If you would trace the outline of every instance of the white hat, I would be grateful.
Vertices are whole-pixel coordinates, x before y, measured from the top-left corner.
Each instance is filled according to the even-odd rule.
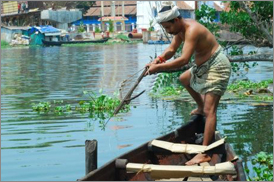
[[[166,6],[171,6],[171,9],[163,12],[159,12],[157,17],[156,18],[156,22],[159,23],[166,22],[173,19],[178,17],[179,15],[180,17],[180,13],[177,6],[176,6],[170,1],[164,1],[162,4],[162,8]]]

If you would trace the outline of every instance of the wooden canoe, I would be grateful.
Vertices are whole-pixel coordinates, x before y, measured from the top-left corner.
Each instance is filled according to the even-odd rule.
[[[106,39],[93,40],[87,41],[50,41],[42,40],[43,44],[46,46],[61,46],[63,44],[78,44],[93,43],[103,43],[108,41],[108,38],[104,38]]]
[[[127,173],[126,170],[117,166],[117,160],[122,159],[127,159],[128,162],[133,163],[151,164],[164,165],[175,165],[182,166],[190,159],[196,155],[194,154],[178,154],[150,145],[150,142],[147,142],[139,147],[124,154],[111,161],[99,168],[90,172],[85,176],[77,181],[124,181],[122,180],[131,181],[148,181],[153,180],[149,173],[144,172],[134,173]],[[246,181],[246,177],[243,168],[242,161],[238,159],[233,161],[236,156],[231,146],[226,142],[226,143],[208,152],[212,157],[211,161],[208,164],[211,166],[215,166],[215,164],[228,161],[232,161],[236,170],[237,175],[216,175],[206,176],[206,179],[216,181],[220,180],[237,181]],[[172,132],[156,139],[176,143],[182,143],[195,144],[195,140],[197,143],[197,135],[195,134],[203,133],[205,124],[205,120],[203,116],[199,115],[193,115],[189,122],[184,125],[173,132]],[[198,179],[203,180],[203,178],[199,178],[195,177],[189,177],[179,180],[190,181],[194,179],[195,181]],[[217,131],[215,135],[215,140],[220,140],[221,138],[220,134]],[[175,179],[170,179],[173,181]]]

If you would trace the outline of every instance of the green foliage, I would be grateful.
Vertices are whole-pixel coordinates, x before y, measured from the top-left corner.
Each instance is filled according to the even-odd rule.
[[[219,37],[219,33],[220,27],[217,23],[214,22],[214,19],[216,19],[216,11],[215,9],[208,6],[204,4],[202,4],[200,8],[201,9],[196,10],[195,13],[197,21],[206,27],[212,33],[217,37]]]
[[[150,20],[149,22],[149,26],[148,31],[153,31],[154,29],[153,25],[152,27],[153,23],[153,20]]]
[[[221,15],[221,20],[222,24],[228,24],[229,26],[229,30],[233,32],[237,32],[241,34],[247,39],[251,40],[256,44],[261,44],[266,37],[262,32],[259,25],[253,21],[248,13],[243,10],[240,6],[240,2],[234,1],[230,1],[230,11],[228,12],[222,12]],[[259,19],[260,23],[264,23],[268,24],[270,28],[268,32],[273,32],[273,27],[271,21],[273,17],[273,1],[249,1],[249,6],[254,16],[255,16]]]
[[[273,181],[273,154],[268,154],[264,152],[260,152],[252,159],[253,171],[255,172],[256,176],[252,177],[249,175],[250,171],[249,169],[245,169],[245,170],[248,175],[248,180],[251,181]]]
[[[237,63],[233,62],[231,63],[232,69],[232,70],[235,74],[236,73],[240,70],[241,67],[245,69],[245,71],[249,72],[248,71],[250,67],[254,67],[258,65],[257,62],[255,62],[250,66],[247,62],[243,62]],[[232,48],[231,52],[229,54],[232,56],[239,55],[243,55],[243,50],[237,46],[233,45]],[[247,54],[252,55],[250,54],[254,54],[257,52],[255,51],[251,51]]]
[[[1,48],[3,48],[10,47],[9,43],[5,41],[1,40]]]
[[[114,24],[112,20],[110,20],[108,21],[109,25],[109,32],[114,32]]]
[[[97,25],[95,28],[95,33],[100,33],[100,29]]]
[[[85,32],[85,28],[83,22],[81,20],[80,25],[77,30],[78,33],[82,33]]]
[[[179,86],[179,82],[178,78],[181,73],[182,72],[175,72],[173,73],[159,73],[154,83],[152,88],[152,92],[157,93],[155,92],[160,92],[162,88],[164,89],[166,87],[177,87]]]
[[[116,37],[116,39],[120,39],[124,41],[130,41],[130,39],[128,38],[129,37],[123,34],[118,34]]]

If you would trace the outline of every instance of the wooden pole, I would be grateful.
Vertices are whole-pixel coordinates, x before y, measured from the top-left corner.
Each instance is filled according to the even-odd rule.
[[[86,174],[87,174],[92,171],[96,169],[97,169],[97,140],[86,140],[85,143],[85,166]]]

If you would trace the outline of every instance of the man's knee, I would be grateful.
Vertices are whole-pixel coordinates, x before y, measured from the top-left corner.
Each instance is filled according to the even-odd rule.
[[[185,73],[184,73],[180,75],[179,80],[184,86],[190,86],[190,80],[189,76]]]

